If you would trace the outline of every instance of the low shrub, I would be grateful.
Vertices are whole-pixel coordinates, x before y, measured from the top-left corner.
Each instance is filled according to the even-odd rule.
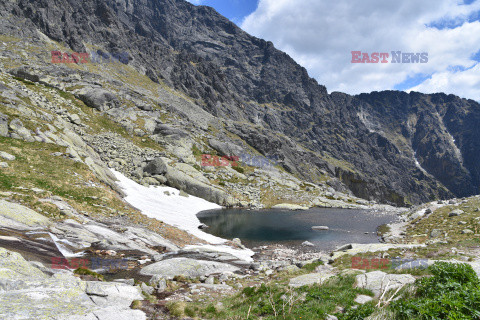
[[[395,301],[391,304],[391,308],[396,314],[396,318],[401,320],[406,319],[480,319],[480,281],[471,266],[467,264],[458,264],[438,262],[430,267],[433,277],[425,277],[416,281],[416,291],[409,297]]]

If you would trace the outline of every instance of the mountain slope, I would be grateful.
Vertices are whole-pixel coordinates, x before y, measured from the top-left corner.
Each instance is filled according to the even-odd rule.
[[[104,52],[129,52],[128,64],[153,81],[183,94],[190,103],[157,100],[169,113],[176,114],[191,126],[190,132],[215,128],[207,137],[205,149],[211,148],[222,154],[237,150],[254,150],[264,156],[277,156],[283,169],[301,179],[318,184],[327,178],[329,185],[340,191],[350,191],[359,197],[402,205],[423,202],[436,197],[466,196],[477,193],[480,184],[479,137],[480,105],[476,102],[442,94],[429,95],[388,91],[354,96],[335,92],[330,94],[286,54],[274,48],[273,44],[249,35],[210,8],[192,5],[184,0],[144,1],[140,0],[94,1],[21,0],[0,3],[1,18],[0,33],[25,39],[27,43],[39,45],[49,41],[52,49],[59,49],[60,43],[79,53],[99,48]],[[46,74],[57,67],[49,64],[49,52],[38,52],[35,57],[44,63],[36,63],[36,73]],[[58,84],[68,80],[73,88],[77,83],[71,75],[58,75]],[[104,69],[100,75],[107,79],[116,77]],[[219,147],[218,141],[229,147]],[[144,92],[136,92],[141,99]]]

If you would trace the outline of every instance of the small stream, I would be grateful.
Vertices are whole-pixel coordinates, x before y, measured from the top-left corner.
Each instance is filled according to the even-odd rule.
[[[201,222],[209,226],[205,231],[219,237],[228,239],[240,238],[245,245],[250,248],[263,245],[280,244],[292,247],[298,247],[305,241],[312,242],[317,250],[328,251],[340,245],[350,243],[379,243],[379,238],[376,232],[379,226],[397,220],[397,215],[393,213],[380,213],[367,210],[314,208],[304,211],[293,211],[273,209],[263,210],[227,209],[204,211],[197,215]],[[314,231],[311,226],[328,226],[329,230]]]

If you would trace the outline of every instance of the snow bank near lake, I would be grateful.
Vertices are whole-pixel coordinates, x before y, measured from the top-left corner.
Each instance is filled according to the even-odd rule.
[[[180,190],[169,187],[159,187],[153,186],[145,187],[126,177],[121,173],[111,169],[115,176],[119,181],[119,185],[126,194],[125,200],[148,217],[156,219],[183,230],[215,246],[206,246],[206,248],[215,248],[216,251],[227,252],[245,260],[250,260],[254,253],[252,250],[237,250],[225,245],[226,240],[209,234],[197,228],[201,224],[196,214],[202,211],[222,208],[219,205],[191,195],[187,197],[180,195]],[[170,195],[166,195],[167,191]]]

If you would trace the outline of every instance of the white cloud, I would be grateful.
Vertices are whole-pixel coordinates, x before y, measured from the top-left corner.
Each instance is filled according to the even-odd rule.
[[[186,0],[189,2],[195,5],[199,5],[202,4],[203,0]]]
[[[414,89],[429,92],[441,90],[469,98],[480,100],[480,72],[475,68],[460,72],[448,71],[450,66],[461,66],[469,69],[477,63],[469,58],[480,49],[480,21],[462,23],[471,13],[480,10],[480,0],[470,5],[464,5],[452,0],[410,0],[400,1],[366,0],[355,2],[348,0],[327,1],[323,0],[260,0],[257,10],[244,20],[242,28],[253,35],[272,41],[277,47],[291,55],[297,62],[306,67],[310,74],[320,83],[326,85],[329,91],[341,91],[354,94],[368,91],[390,89],[416,74],[433,74],[431,78]],[[403,52],[428,52],[429,61],[425,64],[351,64],[351,52],[356,50],[367,52],[389,52],[399,50]],[[438,29],[426,26],[441,19],[458,21],[461,25],[453,29]]]
[[[459,95],[465,98],[469,98],[479,100],[480,76],[479,78],[480,70],[480,64],[476,64],[473,68],[462,72],[450,72],[448,71],[435,73],[432,77],[421,84],[410,89],[410,90],[428,93],[444,92],[450,94],[454,94]]]

